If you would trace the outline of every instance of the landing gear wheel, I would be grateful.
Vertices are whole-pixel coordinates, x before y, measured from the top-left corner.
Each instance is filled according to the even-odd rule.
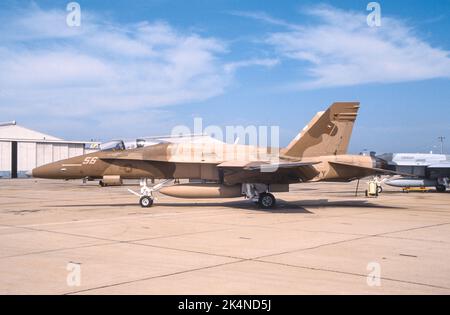
[[[103,181],[99,181],[99,185],[102,187],[106,187],[105,183]]]
[[[151,197],[147,196],[142,196],[144,197],[141,197],[139,202],[141,206],[141,207],[146,208],[148,208],[152,206],[153,204],[153,199]]]
[[[440,192],[445,192],[446,190],[446,186],[444,185],[437,185],[436,188],[437,191]]]
[[[380,194],[384,191],[383,190],[382,186],[378,186],[377,189],[378,194]]]
[[[276,199],[275,198],[272,194],[268,193],[264,193],[260,194],[258,203],[261,208],[265,209],[269,209],[274,207],[276,203]]]

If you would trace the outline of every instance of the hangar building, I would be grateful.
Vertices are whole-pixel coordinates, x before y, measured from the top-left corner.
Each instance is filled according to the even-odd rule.
[[[14,122],[0,123],[0,178],[11,178],[26,177],[26,173],[36,167],[56,161],[93,152],[98,143],[94,142],[76,141],[68,141],[20,126]]]

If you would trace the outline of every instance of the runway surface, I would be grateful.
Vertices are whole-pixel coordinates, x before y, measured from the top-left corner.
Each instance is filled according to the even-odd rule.
[[[135,196],[126,191],[128,186],[101,188],[92,183],[84,184],[79,181],[65,181],[21,179],[17,180],[0,180],[0,294],[450,294],[450,193],[405,193],[389,187],[379,198],[355,197],[356,183],[335,184],[325,183],[312,183],[293,185],[290,193],[277,193],[278,207],[273,210],[261,210],[254,204],[243,199],[211,200],[184,200],[159,195],[154,207],[146,209],[140,207]]]

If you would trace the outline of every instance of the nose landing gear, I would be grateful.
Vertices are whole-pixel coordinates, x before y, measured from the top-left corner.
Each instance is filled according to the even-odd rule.
[[[148,208],[152,206],[154,202],[155,198],[152,193],[155,192],[159,190],[165,185],[170,182],[174,180],[173,179],[169,179],[165,180],[158,184],[152,187],[148,187],[147,183],[147,179],[146,178],[140,180],[140,193],[134,191],[130,189],[128,189],[129,192],[139,197],[139,204],[144,208]]]
[[[149,196],[142,196],[140,199],[139,204],[140,202],[141,207],[146,208],[150,207],[152,206],[154,201],[153,197]]]

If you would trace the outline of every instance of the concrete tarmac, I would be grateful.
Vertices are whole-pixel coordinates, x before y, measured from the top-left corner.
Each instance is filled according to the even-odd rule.
[[[160,195],[152,208],[144,209],[137,204],[137,197],[127,192],[128,186],[101,188],[94,183],[83,184],[79,181],[20,180],[0,180],[0,294],[295,294],[450,294],[450,193],[402,193],[399,189],[388,188],[379,198],[365,198],[362,192],[355,198],[356,183],[305,183],[291,186],[291,193],[277,193],[278,205],[275,210],[261,210],[254,203],[241,199],[214,200],[183,200]]]

